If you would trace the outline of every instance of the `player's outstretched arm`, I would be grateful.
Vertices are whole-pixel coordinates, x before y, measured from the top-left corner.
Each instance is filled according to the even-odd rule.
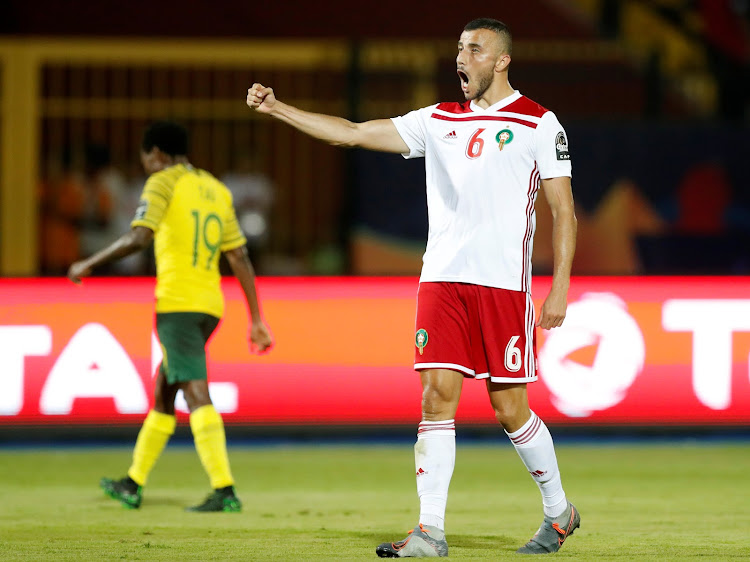
[[[67,275],[70,280],[76,283],[80,283],[82,277],[90,276],[94,269],[106,263],[120,259],[149,246],[153,238],[153,231],[148,228],[141,226],[136,226],[108,246],[84,260],[77,261],[70,266]]]
[[[284,103],[276,99],[272,88],[256,83],[248,90],[247,105],[258,112],[270,115],[312,137],[336,146],[349,147],[358,147],[377,151],[397,153],[409,153],[409,148],[399,134],[391,119],[374,120],[361,123],[354,123],[343,118],[305,111]]]
[[[543,304],[537,325],[545,329],[549,329],[561,326],[566,315],[567,303],[567,296],[570,283],[570,277],[576,242],[577,224],[572,193],[570,177],[556,177],[558,178],[542,179],[541,184],[552,212],[553,222],[552,234],[553,240],[553,277],[551,289]]]
[[[224,252],[227,260],[234,274],[237,278],[244,292],[250,318],[250,327],[248,336],[251,352],[261,354],[270,350],[274,342],[271,334],[261,315],[255,284],[255,273],[244,246]]]

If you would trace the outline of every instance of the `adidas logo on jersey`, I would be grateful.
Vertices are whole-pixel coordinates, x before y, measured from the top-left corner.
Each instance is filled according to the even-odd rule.
[[[457,138],[457,136],[455,130],[453,130],[445,135],[443,138],[443,139],[450,140],[456,140]]]

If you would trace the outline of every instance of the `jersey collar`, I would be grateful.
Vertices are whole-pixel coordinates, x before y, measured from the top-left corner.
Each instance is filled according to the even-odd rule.
[[[500,100],[486,109],[484,109],[479,106],[472,100],[470,103],[470,108],[475,112],[490,112],[497,111],[503,108],[518,100],[522,95],[518,90],[515,90],[514,93]]]

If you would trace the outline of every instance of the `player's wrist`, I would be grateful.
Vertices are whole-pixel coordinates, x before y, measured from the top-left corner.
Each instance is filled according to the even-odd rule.
[[[283,116],[285,112],[289,107],[287,104],[285,104],[277,99],[274,99],[272,103],[266,106],[267,112],[266,110],[267,115],[274,117],[279,117]]]

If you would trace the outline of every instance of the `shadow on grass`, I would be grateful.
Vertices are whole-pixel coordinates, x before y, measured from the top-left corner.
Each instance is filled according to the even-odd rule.
[[[165,496],[144,496],[143,500],[142,507],[155,506],[164,506],[177,507],[183,509],[196,504],[202,503],[204,498],[199,494],[195,494],[195,497],[182,497],[178,498]]]
[[[450,546],[456,548],[463,548],[475,550],[490,550],[495,551],[505,548],[511,548],[515,550],[518,546],[518,539],[502,535],[477,535],[457,534],[448,536]]]
[[[449,548],[460,549],[468,549],[476,551],[496,551],[504,549],[510,549],[514,550],[519,547],[518,539],[503,535],[479,535],[457,534],[448,534],[448,540]],[[321,529],[315,533],[318,538],[327,538],[349,536],[358,540],[371,543],[374,547],[381,543],[401,540],[407,536],[407,532],[390,532],[386,529],[382,532],[362,531],[354,531],[338,529]]]
[[[162,496],[148,497],[143,498],[140,509],[160,506],[177,507],[182,509],[189,506],[200,502],[201,498],[197,496],[191,504],[189,498],[179,499],[171,497]],[[137,509],[128,509],[118,500],[110,497],[103,493],[100,497],[95,498],[95,502],[100,505],[111,505],[116,507],[119,505],[123,510],[132,511],[137,511]]]

